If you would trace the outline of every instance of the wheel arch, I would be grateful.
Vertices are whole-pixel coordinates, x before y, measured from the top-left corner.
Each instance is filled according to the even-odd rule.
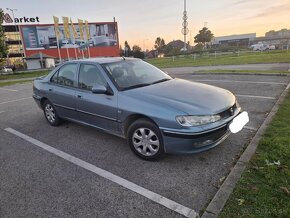
[[[140,119],[145,119],[151,122],[159,128],[159,127],[155,121],[151,118],[143,114],[133,114],[129,116],[128,116],[124,122],[123,124],[124,134],[127,139],[128,131],[128,130],[131,125],[131,124]]]

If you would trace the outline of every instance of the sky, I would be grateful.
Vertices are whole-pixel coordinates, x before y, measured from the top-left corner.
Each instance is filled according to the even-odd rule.
[[[127,40],[130,46],[138,45],[143,49],[152,49],[154,45],[154,41],[158,37],[164,38],[165,43],[179,39],[183,40],[183,36],[181,32],[183,19],[182,19],[184,8],[184,0],[146,0],[142,1],[132,0],[63,0],[1,0],[0,7],[7,13],[6,7],[16,9],[15,17],[39,17],[40,23],[44,24],[49,23],[53,23],[53,16],[68,16],[76,23],[78,18],[94,22],[113,21],[114,16],[118,22],[120,45],[124,46],[124,41]],[[200,1],[194,0],[186,0],[187,8],[189,34],[187,36],[187,41],[194,42],[194,37],[198,32],[205,25],[213,32],[214,36],[220,36],[250,33],[257,33],[257,36],[264,36],[266,31],[273,30],[279,30],[283,28],[290,28],[290,0],[204,0]]]

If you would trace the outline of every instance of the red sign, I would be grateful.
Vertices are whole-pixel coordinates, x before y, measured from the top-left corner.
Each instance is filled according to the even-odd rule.
[[[13,23],[13,21],[9,14],[8,13],[4,14],[4,18],[3,16],[5,22],[8,23]]]

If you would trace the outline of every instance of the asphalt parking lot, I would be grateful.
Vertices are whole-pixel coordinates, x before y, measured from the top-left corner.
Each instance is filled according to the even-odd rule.
[[[31,83],[0,88],[0,217],[148,217],[185,217],[175,211],[198,213],[203,210],[218,190],[220,184],[231,169],[242,151],[249,142],[290,81],[290,76],[225,75],[197,75],[190,73],[181,73],[173,76],[209,84],[228,89],[236,95],[243,109],[249,112],[250,120],[245,129],[237,134],[233,134],[225,141],[215,148],[203,153],[191,155],[167,155],[163,160],[156,162],[146,162],[136,157],[131,151],[123,139],[104,133],[92,128],[68,122],[59,127],[51,127],[46,121],[41,111],[36,105],[31,97],[32,93],[32,87]],[[8,128],[23,134],[22,138],[10,132]],[[54,153],[39,146],[43,145],[54,148]],[[99,172],[109,173],[109,179],[105,176],[101,176]]]

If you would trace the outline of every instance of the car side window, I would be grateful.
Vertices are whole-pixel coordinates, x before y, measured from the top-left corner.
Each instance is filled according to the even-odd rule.
[[[106,81],[102,75],[101,72],[97,66],[90,64],[81,64],[80,69],[79,76],[78,87],[82,89],[89,90],[91,91],[93,86],[98,84],[106,86],[107,82]]]
[[[51,83],[52,82],[62,85],[69,86],[74,86],[75,77],[77,70],[77,64],[73,63],[74,64],[67,64],[63,66],[55,73],[51,79]]]

